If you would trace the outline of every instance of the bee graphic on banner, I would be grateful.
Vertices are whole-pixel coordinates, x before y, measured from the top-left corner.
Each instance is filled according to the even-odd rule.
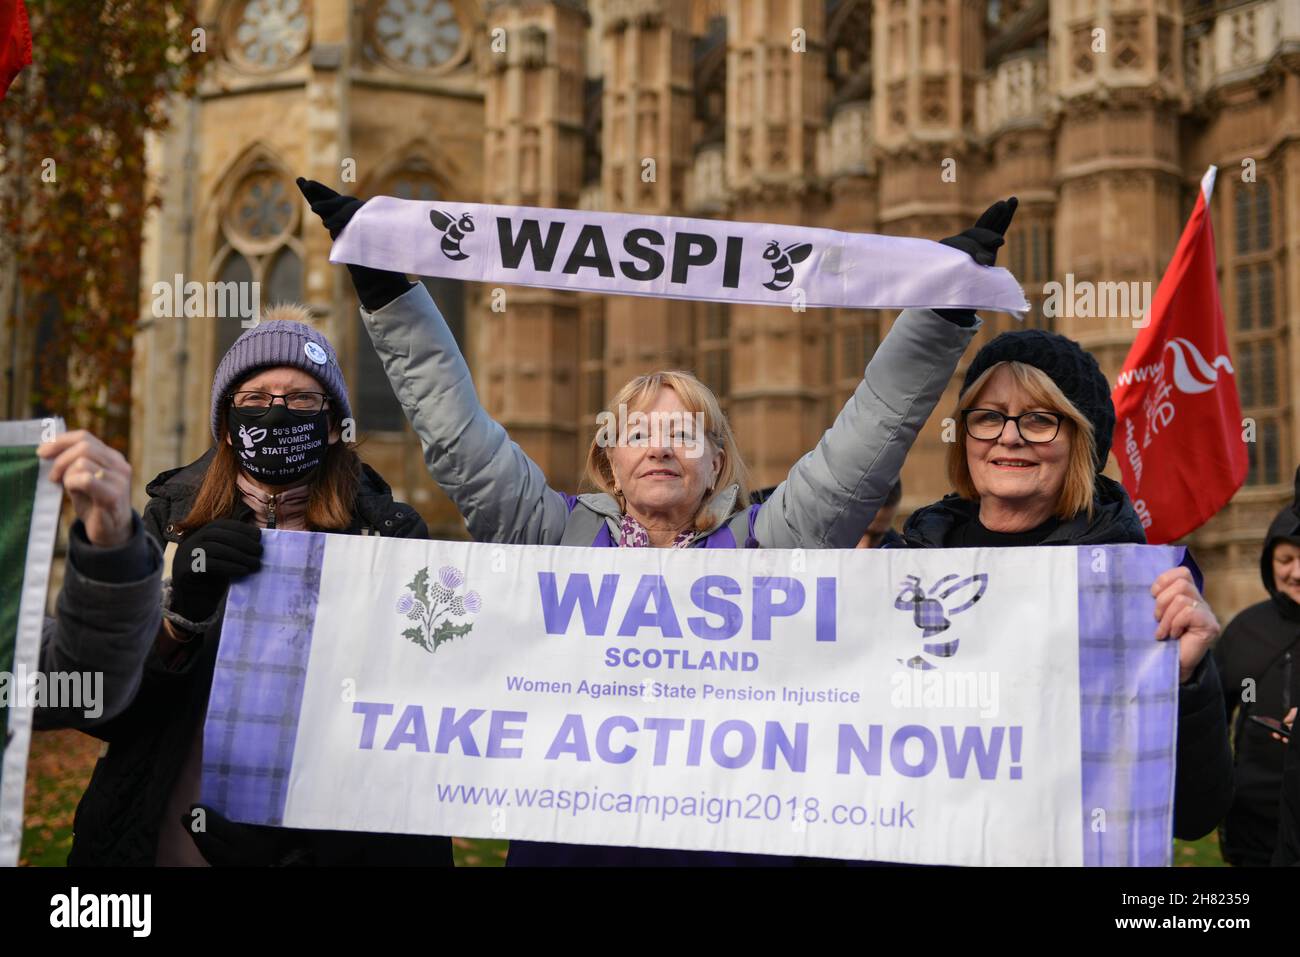
[[[448,259],[459,261],[470,258],[461,248],[461,244],[475,229],[472,217],[467,212],[458,219],[440,210],[435,209],[430,211],[429,216],[432,225],[444,234],[441,243],[441,250]]]
[[[963,578],[955,574],[945,575],[926,591],[919,577],[909,574],[901,584],[901,590],[895,600],[894,607],[898,610],[911,612],[914,625],[921,630],[922,651],[905,660],[900,657],[899,662],[920,670],[936,669],[941,660],[954,656],[958,650],[959,637],[935,642],[936,637],[949,631],[952,626],[951,618],[972,608],[985,594],[988,584],[988,574],[980,573]]]

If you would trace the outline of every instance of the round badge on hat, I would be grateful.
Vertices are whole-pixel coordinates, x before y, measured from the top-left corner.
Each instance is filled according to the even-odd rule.
[[[313,362],[318,365],[326,364],[328,358],[326,353],[320,345],[313,341],[309,341],[305,343],[304,350],[307,357]]]

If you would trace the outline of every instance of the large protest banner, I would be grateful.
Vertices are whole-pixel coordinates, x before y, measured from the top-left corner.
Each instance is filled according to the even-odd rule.
[[[0,680],[7,690],[0,708],[0,731],[3,735],[3,759],[0,763],[0,866],[16,865],[22,838],[22,816],[26,767],[33,715],[26,703],[25,689],[15,687],[13,675],[37,673],[48,581],[62,495],[61,487],[47,480],[53,462],[36,458],[35,447],[63,430],[62,420],[0,421],[0,570]]]
[[[1177,547],[835,551],[596,549],[419,541],[268,531],[262,572],[231,586],[204,739],[203,800],[237,821],[285,826],[765,853],[955,865],[1153,865],[1171,860],[1178,662],[1174,642],[1155,642],[1151,581],[1182,557]]]
[[[778,305],[796,308],[962,308],[999,310],[1022,316],[1029,308],[1022,289],[1008,269],[977,265],[968,254],[933,241],[796,226],[550,208],[407,200],[380,196],[367,201],[346,226],[331,250],[331,261],[402,272],[480,282],[629,295]]]

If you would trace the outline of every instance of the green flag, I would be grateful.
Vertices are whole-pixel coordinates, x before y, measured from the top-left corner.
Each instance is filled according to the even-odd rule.
[[[22,814],[27,757],[33,716],[26,695],[27,678],[37,672],[49,574],[62,494],[61,487],[47,480],[53,462],[37,459],[36,446],[63,431],[62,420],[48,419],[0,423],[0,689],[0,739],[3,743],[3,758],[0,762],[0,865],[16,865],[22,834]]]

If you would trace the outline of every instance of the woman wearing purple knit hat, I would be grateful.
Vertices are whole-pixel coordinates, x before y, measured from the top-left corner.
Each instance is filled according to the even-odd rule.
[[[310,324],[305,307],[280,304],[234,343],[216,369],[211,394],[210,423],[214,446],[192,464],[162,473],[146,487],[150,499],[143,516],[144,529],[164,547],[171,578],[164,582],[162,627],[147,661],[138,696],[122,715],[92,731],[112,745],[99,763],[77,812],[70,865],[452,865],[448,838],[264,828],[229,822],[209,808],[198,808],[204,722],[229,582],[261,568],[261,528],[427,538],[427,526],[411,506],[393,500],[390,487],[343,439],[352,427],[350,398],[332,344]]]

